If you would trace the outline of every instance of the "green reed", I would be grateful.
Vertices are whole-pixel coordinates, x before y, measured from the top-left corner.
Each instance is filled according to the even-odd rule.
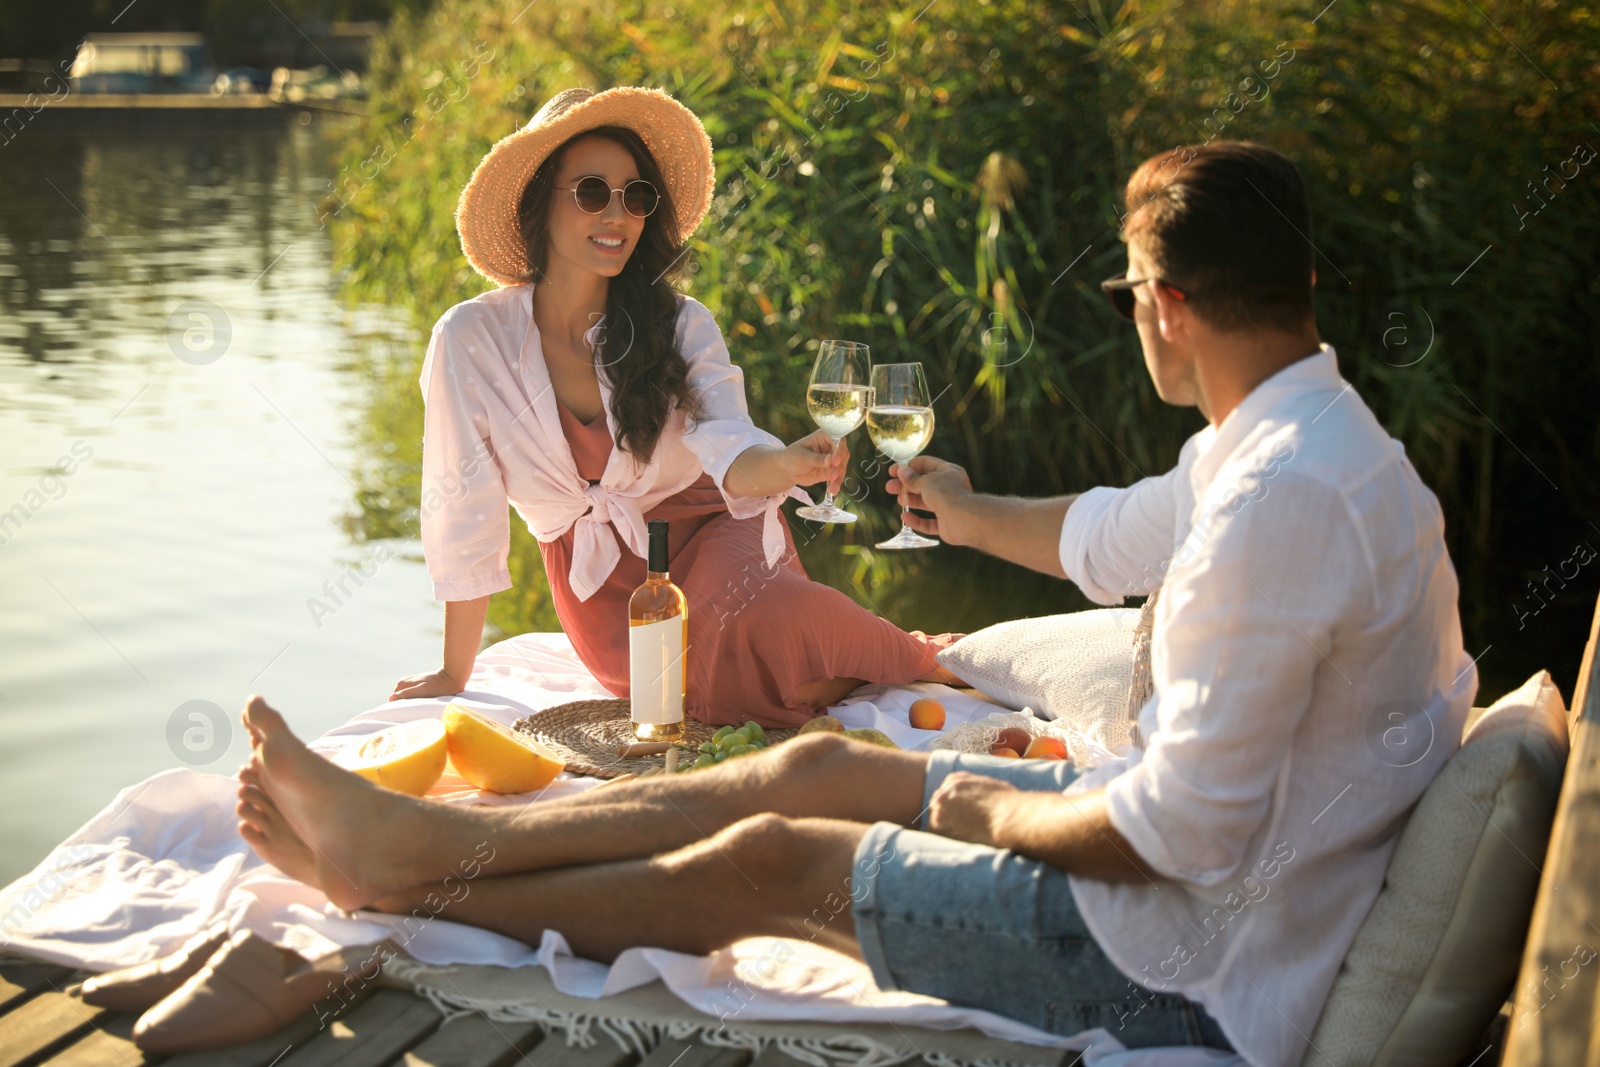
[[[1440,497],[1459,573],[1470,646],[1506,649],[1485,673],[1510,682],[1523,666],[1572,667],[1596,577],[1572,579],[1549,612],[1529,621],[1524,583],[1586,538],[1600,546],[1596,356],[1600,345],[1597,160],[1546,198],[1539,215],[1519,219],[1517,206],[1582,142],[1598,148],[1600,23],[1593,5],[1342,0],[1320,13],[1255,2],[1041,5],[1010,0],[929,6],[609,0],[561,5],[442,0],[427,15],[400,15],[382,38],[371,69],[372,111],[348,136],[340,179],[326,204],[351,299],[411,306],[423,330],[446,308],[485,289],[461,257],[451,218],[461,186],[487,148],[565,86],[660,85],[700,113],[715,144],[719,198],[695,238],[691,292],[715,312],[746,379],[755,418],[787,440],[809,430],[802,389],[818,337],[864,339],[878,361],[922,360],[939,396],[933,453],[965,463],[980,488],[1037,495],[1126,482],[1167,469],[1199,416],[1162,406],[1149,383],[1135,334],[1107,309],[1095,283],[1125,267],[1118,231],[1120,183],[1140,160],[1165,148],[1221,136],[1264,141],[1296,159],[1310,187],[1316,224],[1319,321],[1344,370]],[[374,376],[368,469],[352,532],[376,537],[416,511],[419,349]],[[954,555],[885,556],[866,547],[898,522],[877,478],[854,498],[865,514],[860,529],[827,533],[805,556],[868,604],[907,582],[930,582]],[[494,621],[506,632],[553,623],[531,540],[514,522],[517,589],[496,599]]]

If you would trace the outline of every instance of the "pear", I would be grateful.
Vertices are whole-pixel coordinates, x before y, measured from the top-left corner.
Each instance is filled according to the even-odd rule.
[[[898,748],[899,746],[884,733],[874,728],[857,728],[844,730],[844,736],[851,739],[888,748]]]
[[[842,721],[835,717],[826,714],[812,718],[798,729],[797,735],[816,732],[845,733],[846,729]]]

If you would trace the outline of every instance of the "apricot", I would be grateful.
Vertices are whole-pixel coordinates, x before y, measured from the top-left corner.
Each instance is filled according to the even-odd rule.
[[[1009,727],[1001,730],[993,743],[993,747],[1004,747],[1012,749],[1019,757],[1025,752],[1032,740],[1032,735],[1025,729],[1018,727]]]
[[[991,747],[989,754],[1003,758],[1016,759],[1020,758],[1015,749],[997,743]]]
[[[935,731],[942,730],[946,720],[946,710],[940,701],[930,698],[920,698],[912,703],[909,710],[909,721],[911,726],[917,729]]]
[[[1068,754],[1065,744],[1058,738],[1047,735],[1040,735],[1032,739],[1022,754],[1026,758],[1046,758],[1065,759]]]

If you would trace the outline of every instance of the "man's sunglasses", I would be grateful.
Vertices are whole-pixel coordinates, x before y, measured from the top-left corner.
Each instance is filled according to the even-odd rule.
[[[641,179],[630,181],[620,190],[611,188],[605,179],[596,175],[580,178],[576,185],[569,190],[564,187],[556,187],[573,193],[577,206],[586,213],[598,215],[606,210],[615,194],[621,193],[624,208],[629,214],[639,218],[645,218],[652,214],[659,204],[661,198],[655,187],[648,181]]]
[[[1182,301],[1187,299],[1187,294],[1182,290],[1158,278],[1128,279],[1124,273],[1100,283],[1100,288],[1107,296],[1112,306],[1120,316],[1129,321],[1134,321],[1136,301],[1133,290],[1140,285],[1153,281],[1164,286],[1176,300]]]

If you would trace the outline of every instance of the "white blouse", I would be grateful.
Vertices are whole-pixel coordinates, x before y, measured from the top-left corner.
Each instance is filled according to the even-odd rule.
[[[437,600],[472,600],[510,587],[508,501],[542,543],[556,540],[576,525],[569,581],[576,596],[584,601],[600,588],[621,558],[610,524],[632,552],[643,557],[648,549],[644,514],[708,473],[719,486],[738,454],[756,443],[784,447],[777,438],[754,425],[747,412],[742,371],[731,362],[723,337],[707,307],[685,296],[676,323],[680,348],[688,364],[688,385],[703,405],[704,417],[690,426],[681,410],[672,411],[648,464],[640,467],[624,449],[615,448],[598,485],[581,478],[563,432],[532,309],[532,283],[488,292],[450,308],[435,324],[419,379],[425,402],[420,536]],[[735,520],[763,516],[763,543],[767,565],[775,566],[786,546],[778,510],[786,495],[811,502],[798,487],[770,497],[735,496],[723,488],[723,496]],[[599,374],[604,419],[615,437],[608,381]]]

